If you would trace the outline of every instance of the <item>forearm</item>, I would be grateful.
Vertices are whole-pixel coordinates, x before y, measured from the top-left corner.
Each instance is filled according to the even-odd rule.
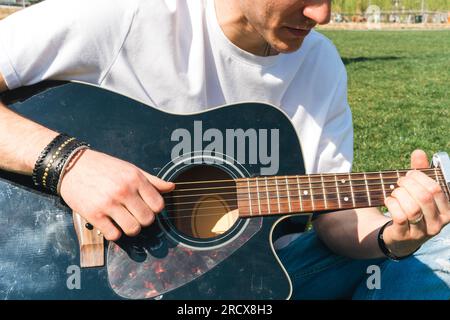
[[[390,219],[382,214],[378,208],[365,208],[363,209],[349,210],[331,213],[320,216],[314,221],[314,227],[320,239],[333,251],[338,254],[350,257],[356,259],[368,259],[385,257],[378,246],[377,237],[379,229]]]
[[[35,163],[39,155],[46,146],[58,133],[42,126],[13,112],[0,102],[0,169],[24,174],[31,175]]]

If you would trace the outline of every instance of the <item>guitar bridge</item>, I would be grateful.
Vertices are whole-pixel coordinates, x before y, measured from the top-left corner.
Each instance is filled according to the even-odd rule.
[[[104,266],[104,237],[99,231],[92,228],[87,228],[88,222],[76,212],[73,212],[73,221],[79,244],[80,254],[80,267],[83,268]]]

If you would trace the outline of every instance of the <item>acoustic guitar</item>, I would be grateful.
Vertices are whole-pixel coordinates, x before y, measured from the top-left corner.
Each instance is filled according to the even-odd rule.
[[[153,224],[136,237],[123,236],[118,242],[106,242],[102,235],[57,197],[37,190],[29,177],[0,170],[0,299],[288,299],[292,292],[291,282],[273,247],[273,241],[283,233],[292,231],[301,232],[314,214],[361,207],[381,206],[396,186],[396,181],[408,170],[358,173],[316,174],[306,175],[301,148],[296,132],[287,116],[274,106],[258,103],[233,104],[190,115],[169,114],[119,94],[81,83],[50,83],[9,92],[2,98],[16,112],[56,131],[65,132],[89,143],[95,149],[130,162],[152,174],[176,183],[176,190],[164,195],[166,207]],[[450,161],[447,153],[437,153],[433,158],[433,167],[422,171],[438,182],[449,199],[450,175]]]

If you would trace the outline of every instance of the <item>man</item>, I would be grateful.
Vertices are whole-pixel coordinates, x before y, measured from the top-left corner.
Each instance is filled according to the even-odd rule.
[[[318,24],[327,24],[330,18],[330,0],[228,0],[190,1],[48,0],[0,22],[0,91],[49,79],[78,80],[93,83],[143,101],[166,111],[184,113],[202,110],[227,103],[256,100],[277,105],[289,115],[296,129],[305,154],[306,172],[345,172],[351,169],[353,138],[351,116],[346,97],[346,72],[338,54],[328,39],[311,29]],[[344,211],[318,217],[314,222],[315,231],[300,235],[287,235],[277,243],[281,259],[292,276],[297,294],[294,298],[439,298],[446,299],[450,297],[448,266],[450,251],[443,245],[448,240],[450,229],[444,227],[450,220],[450,205],[438,184],[418,171],[413,171],[398,181],[399,186],[385,202],[394,222],[374,208]],[[122,231],[131,236],[138,234],[142,228],[151,224],[164,205],[160,193],[172,190],[173,184],[161,180],[124,161],[93,150],[85,150],[62,178],[61,195],[70,207],[82,215],[104,234],[107,240],[118,240]],[[7,170],[31,174],[37,158],[57,133],[16,115],[5,107],[0,107],[0,167]],[[371,291],[366,287],[366,267],[375,263],[382,267],[382,289]],[[377,241],[379,230],[386,225],[383,232],[385,247],[393,257],[405,258],[401,263],[387,260]],[[429,167],[423,151],[415,151],[411,158],[412,168]]]

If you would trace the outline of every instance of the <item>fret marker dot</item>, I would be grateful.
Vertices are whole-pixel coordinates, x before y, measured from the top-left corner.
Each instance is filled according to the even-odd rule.
[[[344,201],[348,201],[350,199],[348,197],[344,197]]]
[[[390,189],[392,190],[396,187],[394,185],[390,185]]]
[[[346,181],[345,179],[342,179],[341,182],[342,183],[344,184]]]
[[[308,191],[305,190],[303,193],[305,194],[303,195],[308,195]]]

